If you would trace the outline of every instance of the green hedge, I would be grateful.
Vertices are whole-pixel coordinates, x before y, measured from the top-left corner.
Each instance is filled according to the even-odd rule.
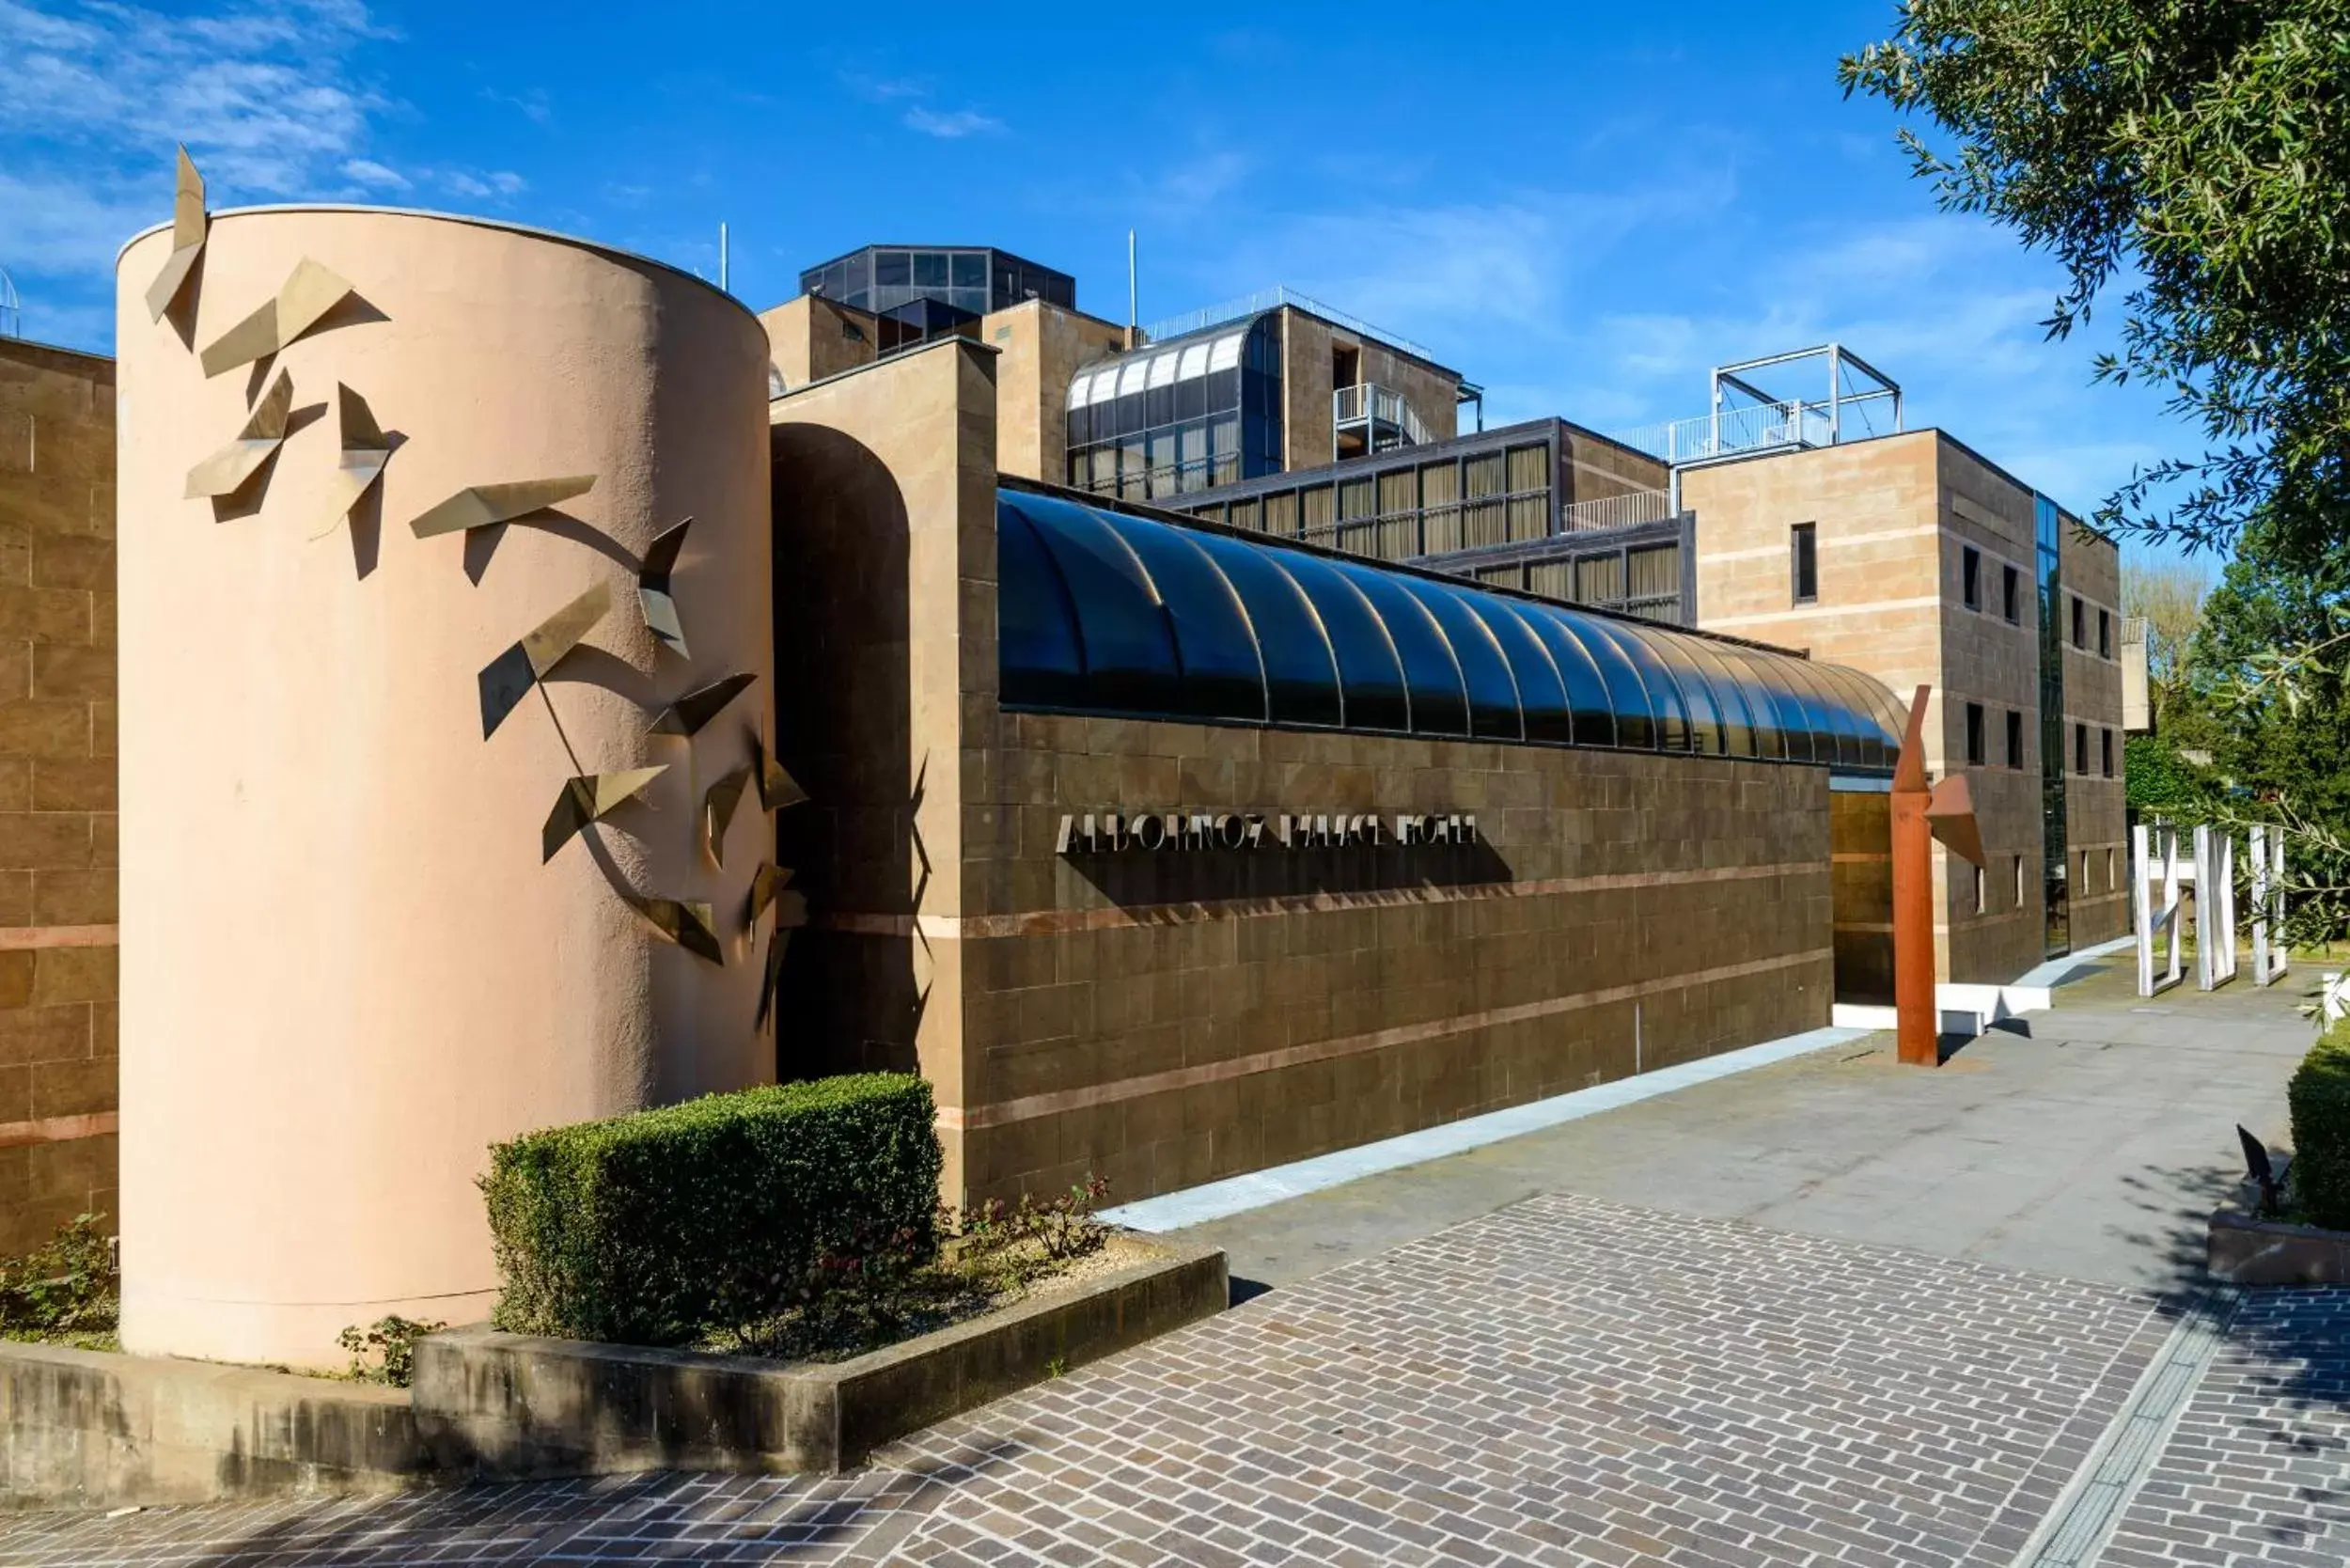
[[[685,1343],[708,1328],[735,1326],[769,1314],[791,1299],[822,1252],[848,1250],[871,1238],[912,1230],[923,1249],[932,1246],[941,1162],[931,1086],[918,1076],[875,1074],[751,1089],[604,1121],[544,1130],[494,1147],[484,1189],[502,1288],[493,1325],[512,1332],[650,1345]]]
[[[2290,1081],[2288,1092],[2295,1149],[2289,1183],[2304,1219],[2326,1228],[2350,1230],[2350,1021],[2335,1025],[2310,1052]]]

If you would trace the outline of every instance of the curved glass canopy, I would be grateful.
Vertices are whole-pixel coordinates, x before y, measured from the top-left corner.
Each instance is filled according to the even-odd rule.
[[[1851,669],[1452,581],[1104,510],[1043,494],[998,491],[1000,698],[1005,706],[1168,720],[1207,720],[1743,757],[1830,765],[1841,771],[1889,772],[1905,725],[1904,710],[1878,681]]]

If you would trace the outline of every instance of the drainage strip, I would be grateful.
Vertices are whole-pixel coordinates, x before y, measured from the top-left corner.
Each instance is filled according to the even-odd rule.
[[[2227,1327],[2242,1296],[2234,1287],[2213,1286],[2200,1292],[2052,1509],[2014,1560],[2014,1568],[2088,1568],[2094,1563],[2131,1499],[2155,1466],[2194,1393],[2225,1343]]]

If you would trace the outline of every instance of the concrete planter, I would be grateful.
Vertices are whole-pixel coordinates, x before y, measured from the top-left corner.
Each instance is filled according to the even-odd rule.
[[[2265,1219],[2231,1207],[2214,1212],[2209,1222],[2207,1267],[2213,1278],[2251,1286],[2311,1286],[2350,1284],[2350,1232]]]
[[[386,1491],[441,1482],[674,1469],[765,1472],[844,1469],[886,1440],[1223,1309],[1229,1290],[1224,1254],[1212,1248],[1153,1243],[1154,1257],[1043,1292],[1006,1309],[844,1363],[809,1365],[508,1335],[478,1326],[432,1336],[419,1343],[415,1388],[400,1390],[209,1363],[0,1342],[0,1418],[8,1436],[0,1466],[0,1502],[18,1508],[180,1502],[267,1494]]]
[[[841,1363],[788,1365],[760,1359],[515,1336],[479,1326],[433,1336],[419,1343],[414,1394],[417,1412],[456,1435],[494,1473],[509,1477],[592,1474],[664,1468],[780,1472],[848,1468],[889,1439],[1222,1309],[1229,1291],[1224,1255],[1211,1247],[1164,1246],[1161,1257],[1045,1293],[996,1312]]]

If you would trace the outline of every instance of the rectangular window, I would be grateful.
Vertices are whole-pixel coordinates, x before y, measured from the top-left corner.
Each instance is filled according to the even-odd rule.
[[[2013,565],[2002,566],[2002,607],[2005,619],[2012,624],[2020,624],[2021,596],[2020,571]]]
[[[2086,651],[2087,646],[2086,624],[2086,605],[2084,601],[2075,596],[2071,602],[2071,638],[2074,648]]]
[[[2024,857],[2019,855],[2012,857],[2013,878],[2013,907],[2018,910],[2025,908],[2026,889]]]
[[[2024,720],[2020,712],[2010,710],[2006,715],[2006,743],[2005,762],[2008,767],[2021,769],[2024,765]]]
[[[2100,735],[2102,773],[2105,777],[2111,778],[2115,774],[2114,732],[2109,729],[2103,729]]]
[[[1966,738],[1966,753],[1968,765],[1981,766],[1988,762],[1985,731],[1985,713],[1982,704],[1968,701],[1965,710]]]
[[[1981,586],[1981,570],[1982,558],[1980,549],[1967,545],[1962,551],[1962,600],[1965,607],[1979,611],[1982,607]]]
[[[2118,891],[2117,861],[2118,861],[2117,850],[2108,847],[2105,853],[2107,876],[2106,885],[2108,892]]]
[[[1973,872],[1973,913],[1979,916],[1987,914],[1987,872],[1981,867],[1975,867]]]
[[[2097,650],[2100,657],[2112,658],[2111,616],[2107,610],[2101,608],[2097,612]]]
[[[2075,773],[2086,776],[2089,771],[2089,730],[2085,724],[2076,723],[2075,727]]]
[[[1794,525],[1791,531],[1792,573],[1792,599],[1796,604],[1816,602],[1818,590],[1816,540],[1816,523],[1805,523]]]

